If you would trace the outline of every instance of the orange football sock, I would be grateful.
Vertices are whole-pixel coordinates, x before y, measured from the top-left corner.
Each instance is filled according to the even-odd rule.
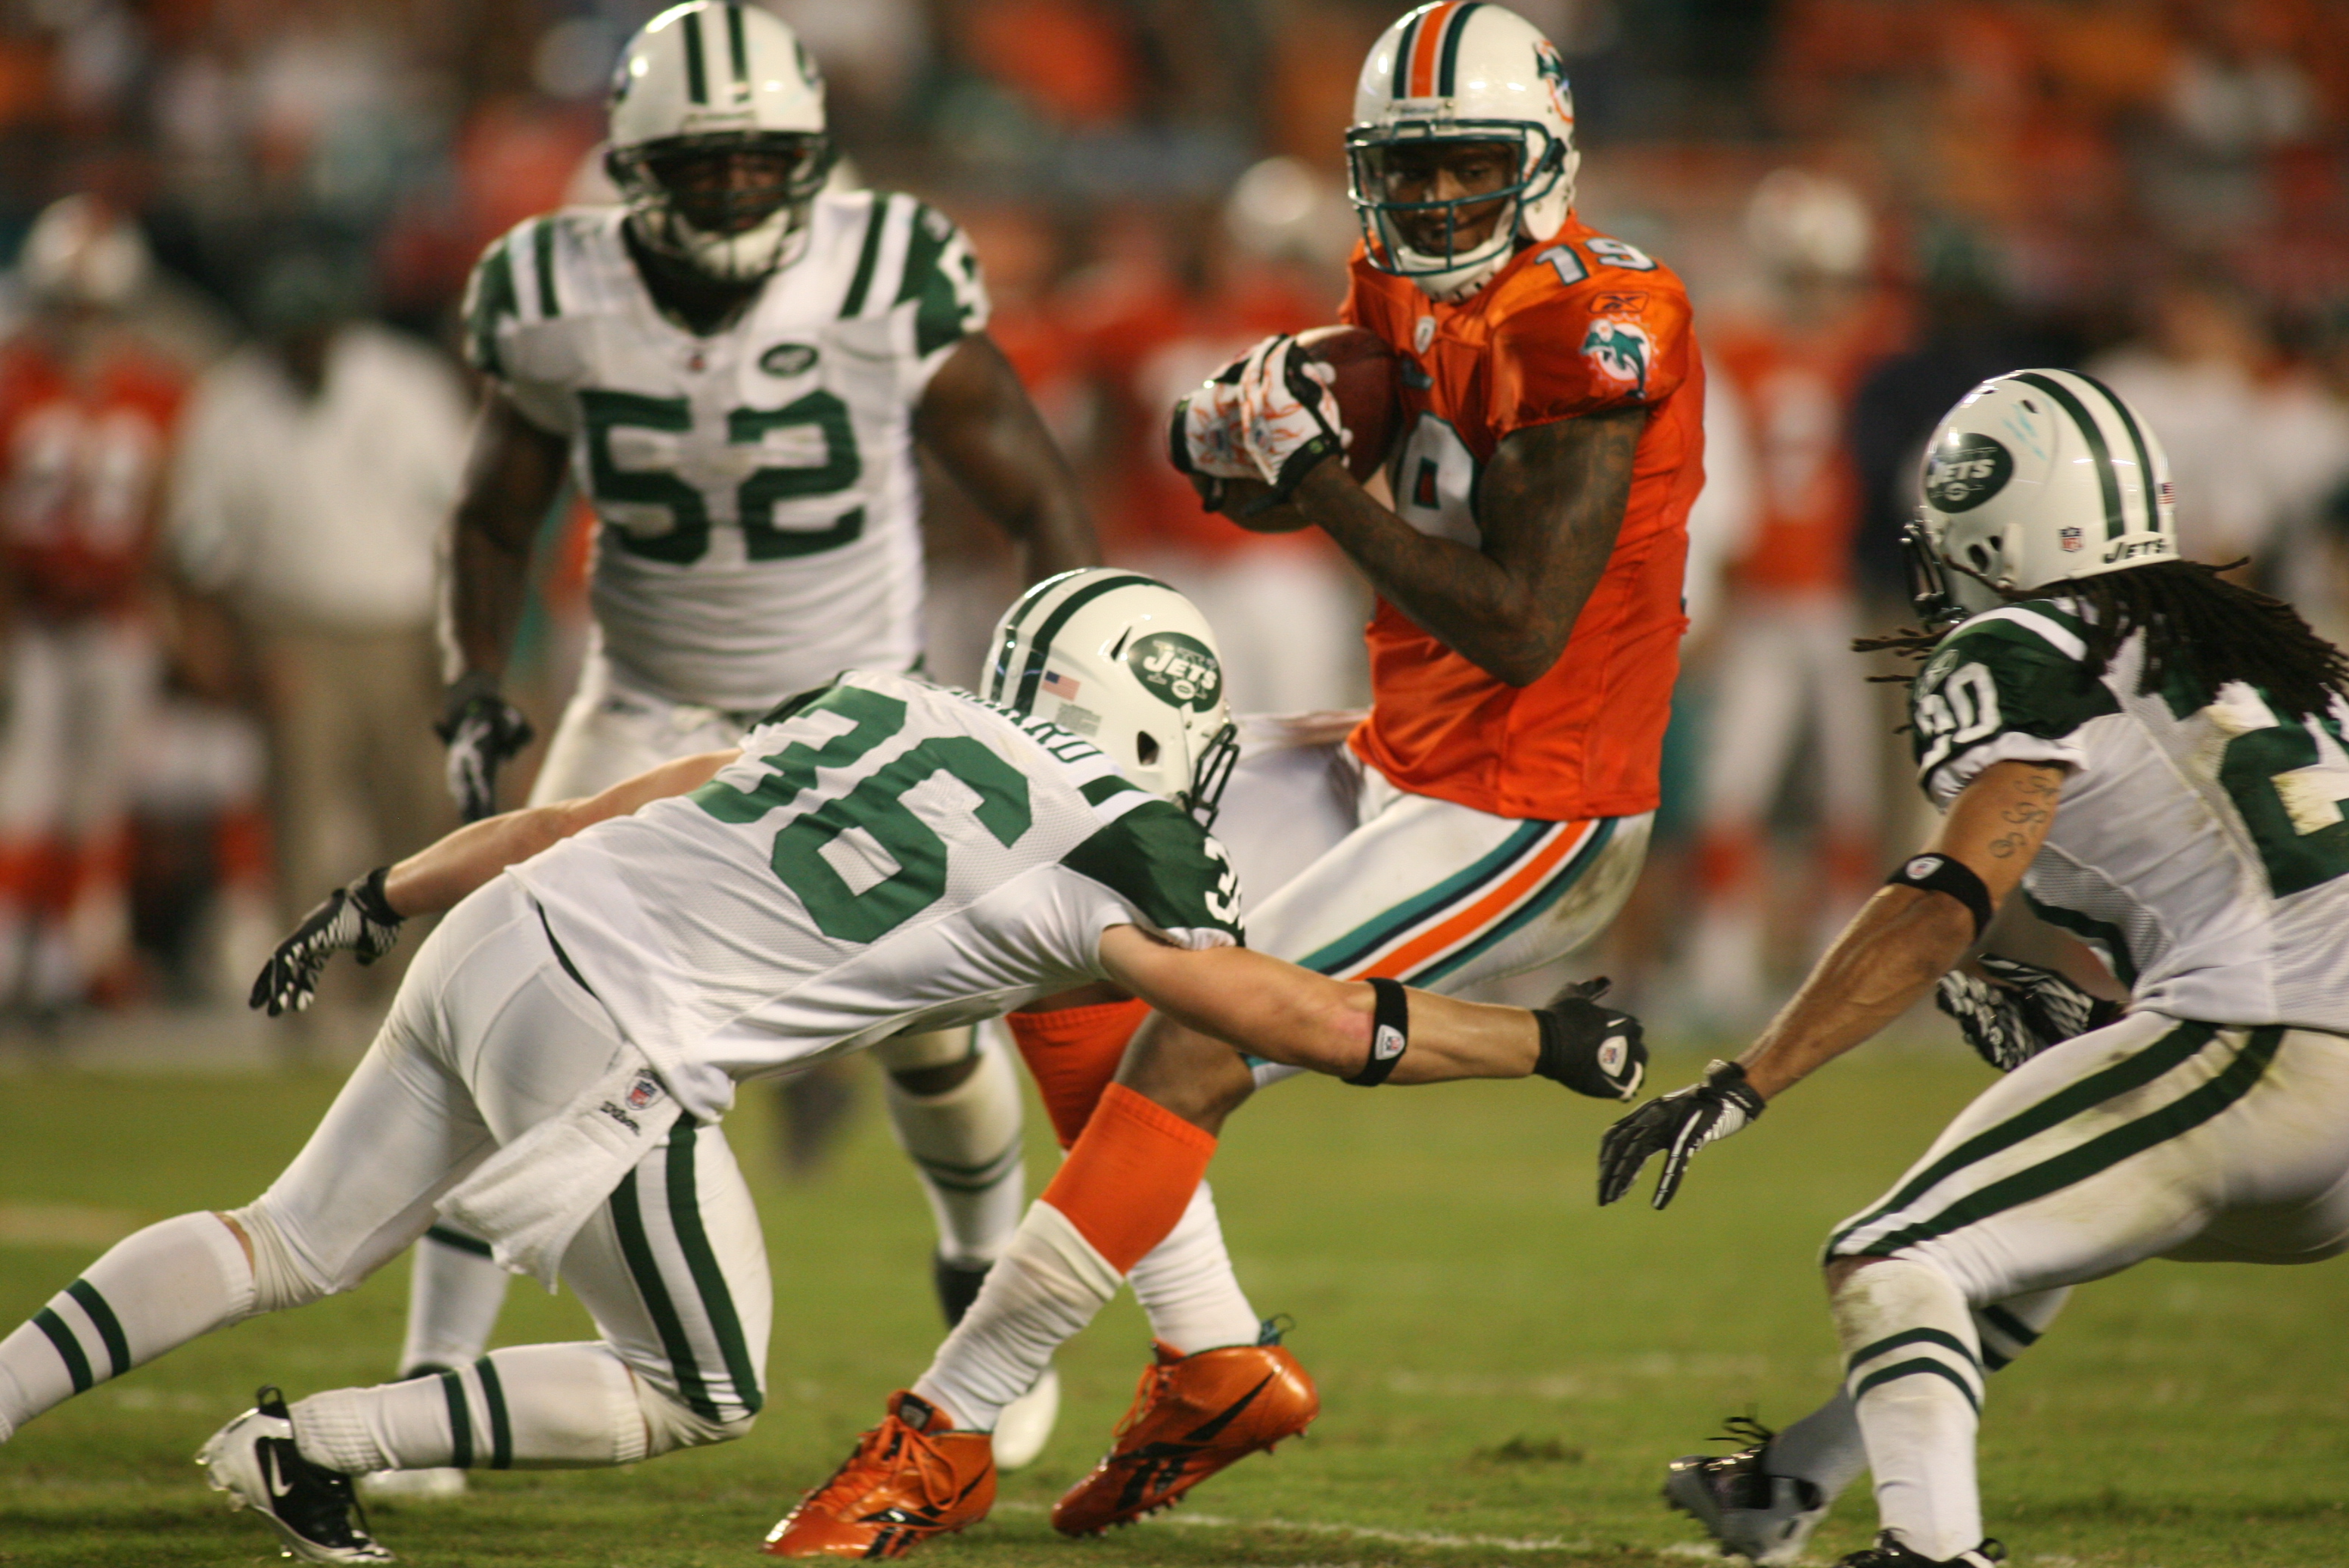
[[[1129,1039],[1149,1010],[1145,1003],[1132,1000],[1045,1012],[1013,1012],[1006,1020],[1020,1053],[1039,1088],[1063,1150],[1075,1144],[1102,1094],[1114,1076]]]
[[[1095,1112],[1040,1199],[1067,1219],[1119,1274],[1125,1274],[1176,1226],[1216,1149],[1217,1139],[1122,1084],[1111,1083],[1102,1090]]]

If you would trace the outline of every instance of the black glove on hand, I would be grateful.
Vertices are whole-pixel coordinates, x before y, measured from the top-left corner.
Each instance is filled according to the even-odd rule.
[[[383,890],[388,867],[382,867],[333,892],[307,914],[291,935],[281,943],[254,982],[247,1005],[275,1017],[286,1011],[305,1009],[314,1001],[319,975],[334,952],[350,950],[365,966],[392,950],[404,918],[389,906]]]
[[[1762,1114],[1765,1104],[1748,1084],[1741,1065],[1717,1059],[1709,1065],[1703,1081],[1647,1102],[1611,1126],[1601,1139],[1599,1202],[1603,1206],[1618,1201],[1630,1190],[1648,1158],[1661,1151],[1665,1157],[1652,1201],[1654,1209],[1665,1208],[1675,1194],[1692,1154],[1703,1146],[1737,1132]]]
[[[498,695],[492,678],[478,672],[469,674],[450,688],[441,719],[434,726],[435,733],[447,744],[446,772],[450,789],[464,821],[476,821],[495,813],[494,779],[497,769],[528,744],[535,733],[523,713]]]
[[[2124,1005],[2096,997],[2054,971],[2006,958],[1985,954],[1977,961],[1990,977],[1984,980],[1952,969],[1936,984],[1936,1006],[1957,1021],[1969,1045],[1988,1063],[2003,1073],[2012,1070],[2054,1044],[2114,1022],[2125,1012]]]
[[[1610,985],[1605,976],[1568,986],[1535,1015],[1540,1032],[1540,1052],[1535,1072],[1559,1082],[1578,1093],[1604,1099],[1630,1100],[1642,1083],[1648,1059],[1641,1024],[1631,1015],[1596,1005]]]

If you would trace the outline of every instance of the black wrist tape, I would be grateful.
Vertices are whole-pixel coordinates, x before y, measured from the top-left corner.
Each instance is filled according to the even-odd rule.
[[[1887,878],[1887,885],[1906,885],[1949,895],[1963,904],[1973,916],[1975,938],[1979,938],[1989,923],[1993,913],[1988,890],[1979,875],[1959,860],[1939,853],[1924,853],[1908,859]]]
[[[1375,996],[1371,1046],[1361,1070],[1342,1081],[1361,1087],[1374,1087],[1385,1082],[1407,1049],[1409,1026],[1407,994],[1401,983],[1383,977],[1369,980]]]
[[[1749,1121],[1761,1116],[1766,1103],[1752,1088],[1742,1062],[1716,1059],[1708,1064],[1704,1080],[1707,1086],[1727,1097],[1746,1114]]]
[[[403,923],[405,917],[397,913],[388,903],[385,891],[385,883],[390,866],[378,866],[353,886],[350,896],[365,917],[378,925],[397,926]]]

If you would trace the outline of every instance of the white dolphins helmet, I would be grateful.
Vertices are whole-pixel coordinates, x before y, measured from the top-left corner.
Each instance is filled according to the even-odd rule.
[[[1745,232],[1749,245],[1764,262],[1780,272],[1815,274],[1836,279],[1857,278],[1865,272],[1873,248],[1874,222],[1865,200],[1847,181],[1786,166],[1771,171],[1759,181],[1746,209]]]
[[[1572,208],[1578,163],[1571,92],[1558,49],[1532,25],[1498,5],[1474,0],[1437,0],[1411,11],[1383,32],[1370,52],[1357,87],[1353,124],[1346,134],[1352,198],[1371,265],[1411,279],[1433,299],[1456,300],[1475,292],[1512,254],[1519,240],[1541,241],[1557,231]],[[1444,142],[1511,142],[1518,150],[1515,181],[1495,192],[1448,201],[1395,201],[1391,153],[1398,147]],[[1462,208],[1497,200],[1508,201],[1487,239],[1464,251],[1452,244]],[[1447,242],[1441,252],[1423,252],[1407,244],[1398,214],[1439,211],[1446,220]]]
[[[727,0],[691,0],[656,15],[628,41],[616,69],[609,104],[608,171],[630,207],[635,235],[647,247],[712,280],[747,284],[791,263],[805,244],[807,213],[837,154],[826,125],[823,79],[812,57],[788,25],[764,9]],[[772,156],[784,170],[777,180],[739,191],[720,182],[695,191],[695,165],[737,154]]]
[[[1913,603],[1929,622],[1951,622],[1996,607],[2013,595],[2064,582],[2177,557],[2173,491],[2167,456],[2153,431],[2125,400],[2094,378],[2070,371],[2032,368],[1998,377],[1971,390],[1940,423],[1926,449],[1922,478],[1924,503],[1904,533]]]
[[[1184,808],[1211,825],[1237,750],[1214,630],[1185,597],[1151,577],[1122,570],[1092,568],[1060,573],[1031,587],[999,621],[979,696],[1019,715],[1045,719],[1089,739],[1111,758],[1132,782]]]

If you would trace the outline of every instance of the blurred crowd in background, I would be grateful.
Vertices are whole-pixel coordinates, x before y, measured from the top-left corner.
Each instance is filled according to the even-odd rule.
[[[438,774],[435,548],[459,483],[471,392],[453,352],[457,298],[481,247],[521,218],[568,202],[612,201],[597,156],[605,77],[622,40],[658,7],[636,0],[10,0],[0,10],[0,443],[6,709],[0,717],[0,1008],[17,1025],[132,1004],[229,1002],[285,923],[336,882],[417,846],[454,820]],[[1661,256],[1689,280],[1712,366],[1707,493],[1693,524],[1687,658],[1652,863],[1601,965],[1660,1023],[1723,1029],[1748,1023],[1919,831],[1891,703],[1847,640],[1906,618],[1893,546],[1931,424],[1974,381],[2028,363],[2087,368],[2137,401],[2169,447],[2188,553],[2235,561],[2339,639],[2349,615],[2349,3],[2302,0],[1517,0],[1568,56],[1578,115],[1585,219]],[[964,223],[987,270],[996,334],[1091,490],[1107,554],[1191,592],[1220,630],[1237,708],[1338,708],[1365,702],[1361,583],[1319,535],[1252,536],[1206,514],[1163,458],[1170,401],[1262,335],[1334,320],[1354,232],[1340,148],[1362,56],[1401,0],[771,0],[823,63],[852,179],[916,192]],[[932,670],[965,681],[1017,578],[1000,539],[931,475]],[[583,641],[590,521],[574,500],[551,513],[512,690],[545,733],[566,696]]]

